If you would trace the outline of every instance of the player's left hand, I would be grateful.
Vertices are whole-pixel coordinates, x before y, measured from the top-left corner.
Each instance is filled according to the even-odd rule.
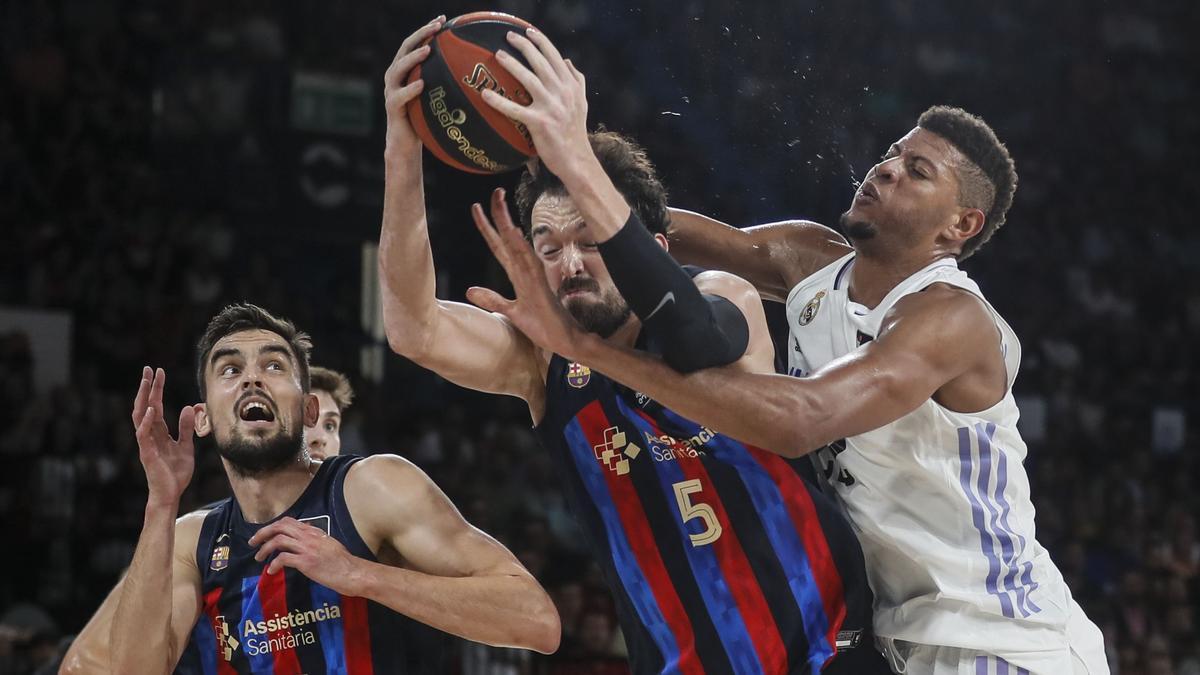
[[[593,156],[587,134],[587,105],[585,79],[569,60],[563,58],[557,49],[545,35],[535,29],[528,29],[524,35],[513,32],[507,34],[508,42],[522,54],[528,63],[528,67],[505,50],[495,52],[499,63],[520,82],[533,99],[529,105],[518,104],[488,89],[482,92],[483,100],[501,113],[521,123],[528,129],[541,160],[552,172],[561,177],[569,176],[569,172]]]
[[[362,560],[351,554],[341,542],[329,536],[321,529],[298,521],[290,517],[286,517],[264,527],[249,539],[250,546],[261,546],[254,558],[261,562],[278,553],[268,566],[266,574],[277,574],[287,567],[295,569],[308,578],[333,590],[346,595],[357,595],[357,584],[359,580]]]
[[[477,228],[484,238],[490,250],[503,267],[514,288],[515,299],[509,300],[492,290],[476,287],[468,289],[467,298],[480,308],[501,314],[507,318],[533,342],[543,348],[568,358],[584,333],[555,296],[547,283],[541,262],[536,257],[529,243],[512,220],[505,202],[503,189],[493,190],[491,202],[491,222],[479,203],[472,205],[472,215]]]

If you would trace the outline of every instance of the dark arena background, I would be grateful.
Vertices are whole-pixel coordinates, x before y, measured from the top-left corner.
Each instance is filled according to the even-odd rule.
[[[959,105],[987,119],[1012,151],[1021,180],[1007,226],[965,266],[1020,335],[1025,357],[1016,387],[1040,536],[1090,617],[1102,628],[1114,674],[1200,674],[1200,479],[1196,341],[1200,334],[1200,257],[1197,86],[1199,4],[1191,0],[1135,3],[870,1],[644,2],[498,0],[495,5],[442,2],[291,2],[10,0],[0,3],[0,459],[0,673],[54,673],[59,656],[128,564],[139,532],[147,492],[128,412],[144,363],[168,371],[167,420],[196,398],[191,351],[207,320],[225,304],[246,299],[290,318],[315,338],[314,362],[349,373],[358,395],[342,430],[344,453],[398,452],[426,470],[474,524],[503,541],[552,593],[563,620],[563,647],[550,657],[453,641],[447,671],[468,674],[626,672],[611,601],[563,499],[550,459],[532,435],[523,403],[460,390],[390,352],[377,319],[375,260],[383,186],[383,73],[404,36],[434,16],[495,8],[538,25],[588,77],[589,122],[627,133],[645,145],[670,190],[672,204],[743,225],[799,216],[834,224],[868,167],[934,103]],[[440,297],[460,300],[470,284],[505,289],[505,279],[471,225],[468,206],[517,176],[471,177],[426,158],[426,186]],[[215,454],[201,452],[184,510],[224,497],[229,489]]]

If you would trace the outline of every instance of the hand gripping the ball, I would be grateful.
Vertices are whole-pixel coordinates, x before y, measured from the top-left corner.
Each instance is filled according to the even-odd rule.
[[[135,426],[140,459],[146,473],[150,504],[159,505],[172,509],[176,508],[193,474],[194,462],[193,433],[196,413],[194,406],[186,406],[180,411],[178,439],[172,439],[164,419],[162,397],[166,378],[164,370],[145,367],[133,407],[132,418]]]
[[[562,177],[593,156],[587,134],[587,105],[585,79],[569,60],[563,58],[557,49],[544,34],[530,27],[523,35],[510,32],[507,36],[509,43],[525,57],[528,67],[502,49],[496,52],[497,61],[531,94],[532,102],[524,107],[492,91],[482,91],[483,100],[498,111],[522,124],[528,129],[539,157],[551,172]]]
[[[424,80],[417,79],[405,84],[410,71],[429,55],[430,49],[427,39],[441,29],[445,21],[445,16],[439,16],[409,35],[402,43],[384,77],[384,98],[387,121],[385,156],[408,155],[419,152],[420,142],[408,117],[408,103],[417,97],[424,88]]]

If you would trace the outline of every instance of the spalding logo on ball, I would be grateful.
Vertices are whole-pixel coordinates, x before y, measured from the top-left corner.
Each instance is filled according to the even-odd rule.
[[[408,114],[421,141],[438,159],[460,170],[483,174],[499,173],[519,167],[536,154],[530,135],[524,126],[500,113],[483,101],[481,91],[489,89],[519,104],[528,105],[532,98],[495,58],[495,52],[501,48],[525,63],[524,58],[509,45],[505,36],[509,31],[523,34],[530,24],[514,16],[497,12],[476,12],[453,18],[427,41],[432,46],[428,57],[410,73],[408,80],[423,79],[425,84],[422,93],[408,104]]]

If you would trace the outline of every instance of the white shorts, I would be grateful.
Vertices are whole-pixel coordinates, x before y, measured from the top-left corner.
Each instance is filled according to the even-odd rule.
[[[893,671],[898,674],[915,675],[1109,675],[1101,631],[1087,617],[1075,601],[1072,600],[1066,628],[1067,646],[1062,649],[1049,651],[995,653],[954,647],[918,644],[899,640],[880,639],[879,644]]]

